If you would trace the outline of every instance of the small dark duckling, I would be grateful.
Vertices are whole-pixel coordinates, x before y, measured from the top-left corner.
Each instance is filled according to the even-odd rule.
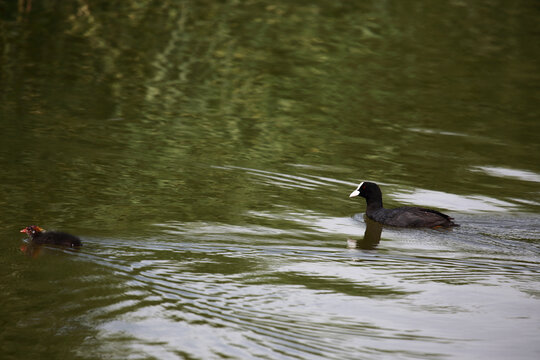
[[[55,231],[46,231],[38,226],[32,225],[20,230],[21,233],[26,233],[28,236],[31,244],[42,245],[47,244],[52,245],[56,245],[68,247],[81,247],[82,243],[80,239],[73,235],[67,233]]]
[[[391,209],[384,209],[382,199],[382,192],[377,184],[370,182],[363,182],[350,194],[349,198],[360,196],[365,198],[367,203],[366,214],[368,218],[385,225],[400,227],[429,227],[433,228],[442,227],[446,228],[459,225],[455,223],[451,217],[438,211],[430,209],[415,207],[403,207]]]

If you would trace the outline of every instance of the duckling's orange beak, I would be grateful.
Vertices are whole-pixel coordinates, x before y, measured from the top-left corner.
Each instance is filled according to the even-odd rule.
[[[25,229],[20,230],[21,233],[28,233],[28,231],[25,227]]]

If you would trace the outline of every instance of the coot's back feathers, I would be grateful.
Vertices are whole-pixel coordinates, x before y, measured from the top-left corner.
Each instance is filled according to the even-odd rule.
[[[401,227],[443,227],[460,226],[454,222],[452,217],[435,210],[417,207],[403,207],[391,209],[384,209],[382,201],[382,193],[377,184],[370,182],[363,182],[351,193],[350,197],[363,196],[366,200],[367,205],[366,212],[367,217],[385,225]]]
[[[40,245],[48,244],[51,245],[56,245],[70,247],[78,247],[82,246],[82,242],[78,237],[64,232],[54,231],[46,231],[39,227],[34,225],[33,225],[21,230],[21,232],[28,234],[30,240],[33,244]]]
[[[54,231],[47,231],[43,233],[34,237],[32,241],[37,244],[46,244],[66,246],[74,247],[78,247],[82,246],[81,240],[77,237],[73,235],[67,233]]]
[[[448,227],[454,225],[451,217],[435,210],[415,207],[399,207],[401,208],[387,209],[382,208],[378,210],[373,211],[368,214],[369,217],[376,221],[390,226],[405,227],[439,227],[437,226]]]

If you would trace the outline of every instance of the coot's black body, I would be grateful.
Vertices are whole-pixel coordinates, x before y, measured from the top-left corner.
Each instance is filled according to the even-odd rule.
[[[47,244],[52,245],[64,246],[69,247],[78,247],[82,246],[81,240],[77,237],[73,235],[67,233],[55,231],[46,231],[38,226],[34,225],[25,228],[19,232],[26,233],[29,237],[29,239],[32,244],[41,245]]]
[[[377,184],[370,182],[362,182],[350,195],[350,197],[361,196],[365,198],[367,203],[366,214],[368,218],[385,225],[400,227],[445,227],[460,226],[453,222],[454,219],[438,211],[430,209],[415,207],[403,207],[391,209],[384,209],[382,201],[382,192]]]

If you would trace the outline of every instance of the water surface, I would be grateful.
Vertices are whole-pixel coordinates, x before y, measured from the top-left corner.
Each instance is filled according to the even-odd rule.
[[[458,1],[423,3],[404,1],[323,2],[198,2],[180,1],[116,3],[97,1],[74,3],[33,2],[30,9],[0,3],[0,184],[2,216],[0,222],[1,345],[3,358],[154,359],[534,359],[539,357],[540,291],[540,147],[538,45],[538,8],[533,1],[508,2],[483,0],[470,4]],[[386,207],[415,204],[435,208],[453,216],[461,226],[450,230],[381,228],[364,218],[365,203],[347,196],[364,179],[380,183]],[[23,253],[21,228],[31,224],[78,234],[85,245],[79,250],[46,247]]]

